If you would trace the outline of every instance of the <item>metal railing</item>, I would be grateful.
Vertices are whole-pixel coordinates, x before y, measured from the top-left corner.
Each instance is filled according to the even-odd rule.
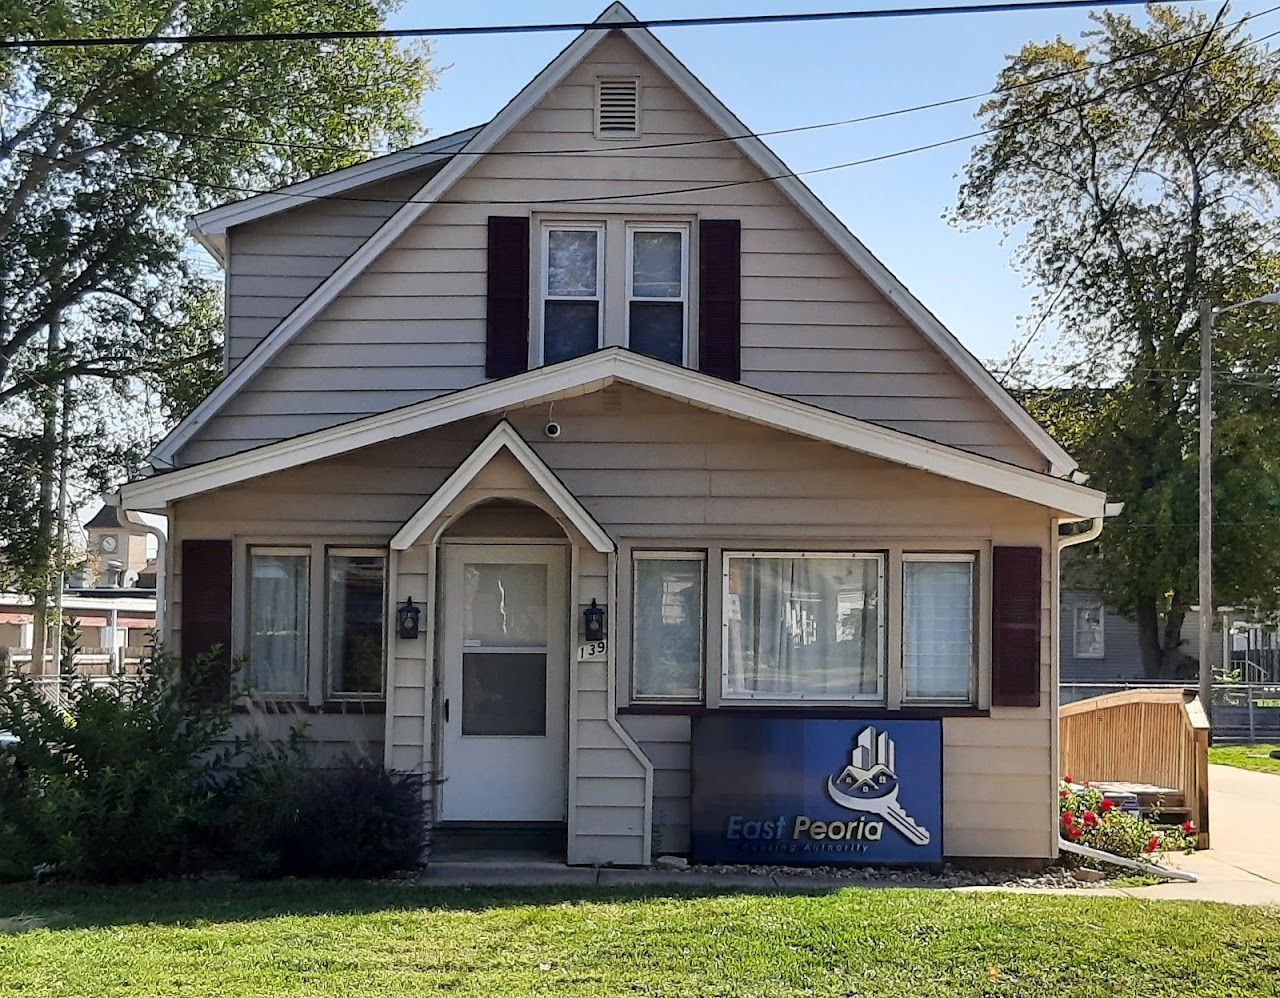
[[[1220,744],[1239,742],[1280,742],[1280,683],[1214,683],[1210,713],[1214,742]],[[1180,689],[1190,696],[1198,692],[1195,685],[1182,682],[1135,681],[1104,683],[1065,683],[1060,686],[1060,705],[1065,705],[1087,699],[1131,689],[1172,688]]]
[[[26,676],[26,681],[32,684],[42,697],[55,707],[64,711],[70,707],[70,694],[74,683],[88,683],[90,687],[117,686],[123,690],[127,691],[138,684],[142,677],[136,675],[53,676]]]

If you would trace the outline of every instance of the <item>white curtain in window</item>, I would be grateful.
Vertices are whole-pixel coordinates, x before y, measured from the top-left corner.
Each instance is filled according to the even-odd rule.
[[[880,696],[881,652],[880,558],[802,557],[776,556],[730,556],[725,597],[726,636],[725,697],[755,697],[849,699]]]
[[[973,560],[904,560],[903,639],[904,694],[907,699],[928,700],[969,700],[972,694],[974,622],[973,587]]]
[[[248,674],[255,693],[302,695],[306,693],[306,676],[310,557],[304,553],[261,552],[250,550],[250,621]]]

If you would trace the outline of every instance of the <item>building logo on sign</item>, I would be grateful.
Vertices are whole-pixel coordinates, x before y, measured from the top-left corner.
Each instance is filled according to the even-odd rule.
[[[894,743],[887,732],[877,732],[876,727],[868,726],[861,731],[855,741],[848,764],[838,773],[827,777],[827,791],[832,801],[840,807],[881,817],[911,842],[923,846],[930,842],[930,832],[911,817],[898,801],[900,785],[895,769]]]

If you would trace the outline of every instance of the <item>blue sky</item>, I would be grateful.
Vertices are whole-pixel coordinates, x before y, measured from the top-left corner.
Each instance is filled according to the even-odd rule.
[[[658,30],[657,34],[752,130],[761,131],[845,118],[989,90],[1006,56],[1027,41],[1062,36],[1076,40],[1089,23],[1086,13],[1076,10],[794,24],[693,27]],[[890,161],[806,178],[812,187],[849,226],[980,358],[1001,358],[1024,327],[1018,318],[1029,311],[1031,291],[1009,265],[1013,244],[1002,246],[996,232],[961,233],[941,218],[953,201],[971,143],[964,142]],[[449,66],[423,104],[424,121],[435,135],[487,120],[572,38],[571,33],[444,37],[434,42],[438,63]],[[977,131],[976,101],[876,122],[767,139],[793,169],[801,170],[872,156]],[[391,24],[404,26],[593,20],[606,0],[542,0],[536,3],[471,0],[466,4],[408,0]],[[696,3],[667,0],[630,0],[628,7],[641,18],[898,6],[902,3],[825,0],[706,0]]]

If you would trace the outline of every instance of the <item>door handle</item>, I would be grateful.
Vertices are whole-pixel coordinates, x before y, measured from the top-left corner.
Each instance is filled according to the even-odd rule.
[[[443,718],[445,723],[449,723],[450,713],[450,702],[449,698],[445,698],[443,702]]]

